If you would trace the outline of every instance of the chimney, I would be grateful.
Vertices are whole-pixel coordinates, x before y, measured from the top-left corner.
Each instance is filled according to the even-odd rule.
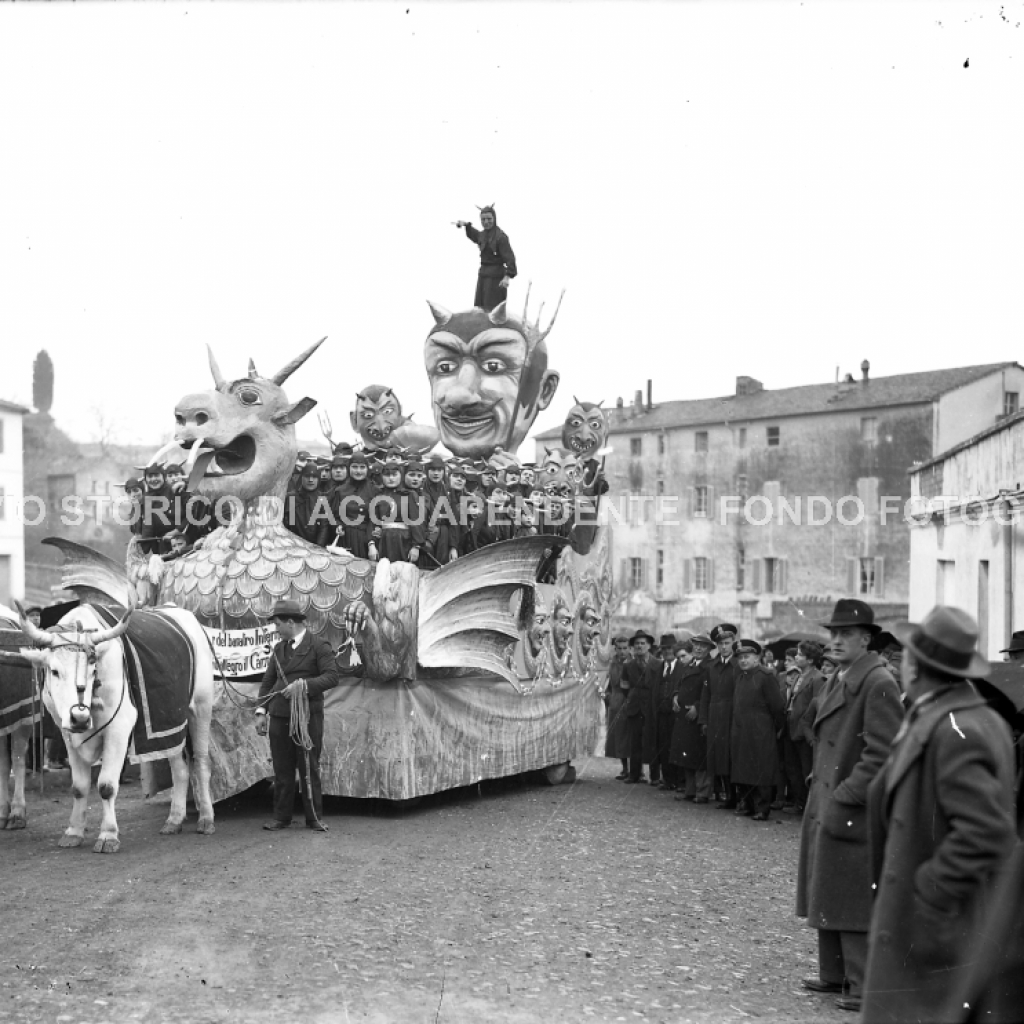
[[[860,367],[862,374],[862,383],[866,385],[869,381],[870,362],[865,358],[860,365]]]
[[[621,411],[624,407],[624,401],[621,396],[616,399],[616,408]]]
[[[843,384],[850,384],[854,383],[854,379],[852,373],[847,373],[844,378]]]
[[[652,380],[648,378],[647,383],[647,410],[648,412],[652,411],[653,407],[652,392]]]
[[[735,394],[739,396],[755,394],[763,390],[763,385],[760,381],[748,376],[738,376],[736,379],[736,389]]]

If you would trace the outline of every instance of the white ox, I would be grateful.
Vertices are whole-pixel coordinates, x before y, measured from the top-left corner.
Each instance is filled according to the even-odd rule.
[[[96,786],[103,803],[102,822],[94,853],[115,853],[120,847],[115,810],[120,774],[137,718],[125,673],[121,635],[126,630],[131,608],[117,625],[108,629],[92,608],[83,604],[64,617],[53,631],[44,631],[21,617],[21,627],[37,647],[19,652],[45,671],[43,701],[65,737],[72,774],[74,802],[69,825],[57,845],[76,848],[84,842],[92,765],[101,764]],[[209,835],[215,831],[213,807],[210,797],[209,740],[213,699],[213,659],[205,634],[192,612],[170,607],[159,611],[173,620],[188,634],[195,650],[194,680],[180,679],[181,686],[194,686],[188,715],[195,769],[195,786],[199,815],[196,832]],[[184,753],[169,758],[174,788],[170,812],[160,834],[180,833],[186,812],[189,765]]]

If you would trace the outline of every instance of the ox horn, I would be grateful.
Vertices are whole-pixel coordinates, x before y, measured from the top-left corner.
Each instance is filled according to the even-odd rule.
[[[502,325],[506,323],[508,316],[506,306],[506,302],[503,301],[491,311],[488,313],[488,317],[491,322],[496,325]]]
[[[18,612],[22,629],[35,646],[45,648],[51,647],[55,643],[56,637],[33,624],[28,618],[22,603],[15,598],[14,603]]]
[[[215,384],[217,391],[226,389],[227,383],[221,372],[215,356],[209,344],[207,344],[209,365]]]
[[[281,386],[319,347],[326,339],[326,335],[306,350],[300,355],[291,361],[269,379],[276,385]]]
[[[131,616],[136,606],[137,601],[134,588],[129,585],[129,603],[125,614],[115,626],[89,635],[89,641],[94,648],[106,642],[121,636],[127,628]]]
[[[450,320],[453,314],[445,308],[427,299],[428,305],[436,322],[437,326],[445,326]]]

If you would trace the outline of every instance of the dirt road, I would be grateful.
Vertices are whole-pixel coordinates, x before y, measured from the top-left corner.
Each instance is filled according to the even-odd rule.
[[[799,821],[790,814],[761,825],[712,808],[676,802],[666,793],[614,781],[618,763],[597,758],[579,765],[576,783],[550,788],[529,777],[438,795],[401,814],[371,802],[328,800],[326,835],[295,827],[277,834],[260,829],[270,809],[267,794],[255,792],[218,806],[217,835],[197,836],[194,812],[181,836],[158,836],[168,805],[143,801],[136,783],[119,796],[122,851],[109,857],[55,846],[71,810],[67,776],[48,774],[42,801],[33,782],[27,831],[0,833],[3,938],[0,956],[0,1019],[33,1023],[285,1021],[457,1024],[544,1022],[825,1021],[847,1019],[827,998],[801,993],[798,980],[815,969],[815,934],[792,916]],[[100,802],[93,791],[89,834],[95,838]]]

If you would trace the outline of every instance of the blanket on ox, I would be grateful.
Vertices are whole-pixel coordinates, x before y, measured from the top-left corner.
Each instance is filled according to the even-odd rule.
[[[36,724],[42,716],[42,704],[36,691],[33,665],[18,654],[19,649],[33,646],[30,640],[21,630],[0,630],[0,738],[10,733],[22,722]]]
[[[177,622],[158,611],[136,610],[130,618],[127,630],[122,639],[130,699],[139,713],[129,754],[134,763],[165,758],[183,749],[187,737],[188,711],[194,688],[195,653],[192,641]],[[94,607],[95,612],[108,625],[114,626],[119,618],[104,608]]]

